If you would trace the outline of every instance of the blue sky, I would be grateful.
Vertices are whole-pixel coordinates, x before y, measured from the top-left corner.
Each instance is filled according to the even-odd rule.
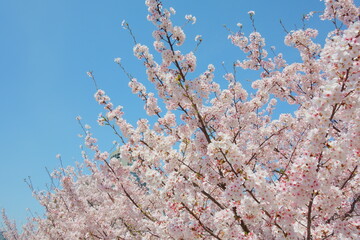
[[[145,116],[141,101],[129,91],[127,78],[113,61],[114,57],[121,57],[126,69],[142,82],[146,80],[143,66],[132,54],[133,43],[129,35],[120,25],[125,18],[133,30],[138,42],[152,46],[152,37],[153,25],[146,20],[147,10],[143,0],[126,1],[122,0],[91,1],[77,0],[45,0],[0,0],[0,78],[2,91],[0,105],[1,114],[0,123],[0,208],[5,208],[10,218],[14,219],[21,225],[30,214],[25,210],[28,208],[41,214],[42,210],[34,199],[23,179],[30,175],[36,189],[43,190],[50,181],[45,168],[52,170],[60,165],[55,156],[59,152],[65,165],[73,165],[77,161],[81,162],[79,145],[83,142],[77,135],[81,130],[74,117],[81,115],[84,122],[93,126],[94,135],[100,139],[100,145],[103,150],[109,150],[114,139],[110,129],[96,127],[97,115],[102,111],[93,98],[95,88],[85,72],[93,70],[99,86],[107,92],[116,104],[123,105],[128,119],[131,123]],[[266,39],[268,46],[275,45],[277,50],[293,61],[299,60],[295,52],[283,44],[284,31],[279,23],[280,18],[289,30],[302,26],[301,16],[313,10],[323,11],[323,3],[317,0],[290,1],[286,0],[223,0],[164,0],[165,6],[172,6],[176,9],[175,21],[179,26],[185,22],[184,15],[191,14],[197,17],[197,24],[186,26],[187,41],[183,50],[192,50],[195,46],[194,37],[198,34],[202,35],[204,40],[197,52],[198,62],[197,73],[203,72],[209,63],[215,64],[217,80],[221,81],[225,72],[221,66],[223,60],[230,71],[232,61],[245,57],[227,39],[228,34],[223,25],[235,30],[237,21],[243,23],[245,32],[250,33],[252,29],[247,12],[252,9],[256,12],[255,21],[258,30]],[[332,25],[328,22],[318,21],[317,14],[307,26],[319,28],[322,33],[318,40],[321,44]],[[257,76],[246,71],[237,74],[238,80],[256,80]]]

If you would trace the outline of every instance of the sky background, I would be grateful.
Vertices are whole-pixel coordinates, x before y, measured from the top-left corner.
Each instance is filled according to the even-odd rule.
[[[42,209],[33,197],[31,192],[23,180],[30,175],[34,186],[37,190],[45,190],[50,182],[45,166],[51,171],[60,165],[55,155],[60,153],[65,165],[75,165],[75,161],[82,162],[79,146],[84,141],[76,135],[82,131],[75,118],[78,114],[83,117],[83,122],[93,126],[92,131],[99,140],[102,150],[110,150],[115,137],[111,133],[111,129],[97,126],[96,119],[102,109],[93,98],[95,87],[85,73],[89,70],[93,71],[99,87],[107,92],[115,104],[124,105],[125,116],[131,123],[146,117],[141,100],[132,94],[128,85],[128,80],[121,70],[113,61],[115,57],[121,57],[124,67],[141,82],[146,82],[145,71],[141,62],[134,57],[132,52],[133,42],[128,32],[121,28],[121,23],[124,18],[130,25],[138,41],[151,47],[153,40],[151,34],[154,29],[153,25],[146,20],[147,10],[143,0],[105,0],[101,1],[89,0],[0,0],[0,87],[1,91],[0,111],[0,209],[5,208],[9,217],[22,225],[30,215],[28,208],[34,215],[42,213]],[[244,30],[248,35],[252,29],[247,11],[255,10],[255,23],[258,30],[265,38],[268,46],[276,46],[276,51],[284,53],[289,62],[300,61],[296,52],[282,43],[285,33],[278,21],[281,19],[288,30],[302,27],[302,15],[314,11],[323,11],[323,3],[318,0],[251,0],[164,0],[165,7],[174,7],[177,12],[173,20],[177,26],[185,23],[184,14],[196,15],[197,21],[195,25],[190,24],[185,27],[187,38],[185,45],[181,50],[185,52],[191,51],[196,45],[194,39],[197,34],[203,35],[203,41],[196,54],[198,61],[197,73],[202,73],[210,62],[216,66],[216,80],[224,83],[222,76],[226,73],[221,64],[223,60],[228,70],[231,70],[232,62],[245,57],[227,38],[228,33],[223,24],[236,31],[236,23],[241,22],[244,26]],[[327,32],[332,28],[331,22],[318,21],[318,14],[308,23],[309,27],[318,28],[321,33],[317,41],[323,45]],[[246,85],[257,79],[259,75],[245,71],[239,71],[236,77]],[[280,111],[291,111],[285,105]]]

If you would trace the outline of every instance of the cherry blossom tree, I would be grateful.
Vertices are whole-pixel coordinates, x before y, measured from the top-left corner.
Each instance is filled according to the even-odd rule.
[[[241,30],[229,33],[229,41],[247,55],[246,60],[239,60],[233,65],[237,68],[248,69],[260,72],[260,78],[251,84],[255,94],[249,94],[232,72],[224,76],[229,85],[223,90],[215,80],[215,67],[211,64],[195,78],[188,77],[195,71],[197,60],[194,52],[183,53],[179,49],[186,39],[183,28],[172,23],[171,17],[175,12],[174,8],[164,9],[160,0],[145,0],[149,12],[148,20],[154,24],[154,50],[137,42],[133,49],[134,55],[144,63],[148,80],[155,90],[151,92],[138,80],[128,74],[130,88],[144,103],[144,108],[150,119],[140,119],[134,126],[123,118],[122,106],[114,106],[104,90],[98,89],[94,98],[106,110],[98,119],[99,124],[111,127],[120,143],[118,150],[121,160],[100,149],[89,128],[84,126],[85,144],[93,154],[83,152],[84,170],[71,167],[57,169],[52,176],[61,185],[48,192],[33,192],[45,209],[45,218],[32,218],[19,235],[15,225],[4,216],[7,228],[3,235],[8,239],[308,239],[358,239],[360,226],[359,207],[360,198],[358,169],[360,153],[360,98],[360,33],[359,8],[350,0],[325,0],[325,9],[320,18],[344,24],[330,32],[323,47],[313,41],[319,32],[315,29],[301,29],[288,32],[284,43],[298,50],[302,62],[287,63],[281,54],[269,59],[264,38],[256,30],[248,36]],[[271,115],[280,99],[298,108],[291,114],[287,113],[275,118]],[[187,14],[186,21],[195,23],[196,17]],[[150,51],[157,51],[161,58],[158,62]],[[114,61],[125,70],[120,59]],[[123,21],[123,27],[131,31],[127,23]],[[252,20],[255,13],[251,11],[249,15]],[[201,35],[195,39],[201,44]]]

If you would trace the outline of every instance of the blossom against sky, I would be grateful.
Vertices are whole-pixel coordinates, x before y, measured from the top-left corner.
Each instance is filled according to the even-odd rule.
[[[0,108],[2,112],[0,128],[0,147],[2,154],[0,160],[0,208],[6,208],[8,215],[22,224],[29,214],[25,208],[31,208],[33,215],[41,210],[23,179],[30,176],[35,189],[45,189],[50,181],[45,167],[50,171],[60,164],[56,156],[59,152],[64,165],[75,165],[75,161],[81,162],[79,145],[83,142],[76,135],[82,131],[74,118],[80,114],[85,122],[92,126],[95,137],[100,138],[100,146],[107,150],[111,150],[113,138],[111,129],[99,129],[95,127],[98,113],[102,111],[92,97],[96,89],[85,72],[92,71],[98,85],[110,95],[113,101],[124,106],[125,117],[134,122],[145,115],[141,101],[131,94],[126,77],[113,59],[120,58],[127,70],[140,80],[145,76],[141,63],[132,54],[133,41],[130,35],[120,25],[124,18],[130,25],[138,41],[152,47],[153,40],[151,34],[154,28],[146,19],[147,11],[143,1],[109,0],[105,2],[93,1],[69,1],[14,0],[0,2],[0,27],[2,34],[0,41],[0,55],[2,99]],[[279,22],[280,18],[288,30],[302,26],[301,17],[311,11],[320,11],[324,9],[322,2],[315,0],[293,1],[284,0],[264,1],[228,0],[219,5],[219,1],[211,0],[181,0],[165,2],[165,6],[173,6],[176,11],[174,22],[186,22],[185,16],[196,23],[186,26],[185,31],[186,37],[185,48],[192,49],[196,47],[195,37],[200,34],[202,41],[197,51],[198,70],[203,71],[210,62],[216,67],[215,74],[219,80],[226,72],[221,63],[230,71],[235,60],[245,58],[227,39],[228,32],[222,25],[234,30],[238,28],[237,23],[242,24],[244,31],[249,33],[253,30],[249,18],[249,14],[253,16],[257,30],[265,37],[268,46],[276,45],[276,51],[283,52],[287,59],[297,60],[295,52],[284,46],[283,39],[286,33]],[[308,26],[317,28],[325,34],[331,26],[318,20],[318,13],[314,15]],[[256,80],[258,76],[245,72],[238,72],[238,77],[241,81]],[[322,43],[325,36],[320,34],[318,42]]]

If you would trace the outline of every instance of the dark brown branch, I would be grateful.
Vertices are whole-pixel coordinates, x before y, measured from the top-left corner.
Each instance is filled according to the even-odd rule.
[[[306,240],[311,240],[312,238],[311,232],[312,218],[312,208],[313,202],[315,198],[317,195],[318,194],[314,191],[311,196],[310,200],[308,204],[307,222],[307,227],[306,225],[307,231],[307,235]]]
[[[238,221],[240,220],[240,226],[241,226],[243,230],[246,235],[249,233],[250,233],[250,231],[246,224],[245,223],[240,216],[239,217],[236,211],[236,207],[233,207],[232,210],[233,211],[235,220]]]
[[[246,185],[245,184],[244,182],[243,184],[242,184],[245,189],[245,191],[249,193],[252,198],[259,204],[260,204],[260,202],[255,196],[251,190],[247,189]]]
[[[226,154],[224,153],[222,149],[220,149],[220,151],[222,154],[225,160],[228,164],[230,167],[233,173],[238,177],[238,174],[235,170],[232,165],[227,158]]]
[[[349,211],[344,215],[344,218],[350,217],[352,212],[354,211],[357,203],[358,202],[360,201],[360,193],[354,200],[351,205],[351,207]]]
[[[184,87],[180,81],[180,84],[181,88],[185,91],[186,95],[187,98],[191,101],[195,111],[196,111],[197,117],[201,126],[199,127],[200,129],[204,134],[206,138],[208,143],[212,142],[211,141],[210,137],[206,130],[206,127],[202,118],[198,110],[197,106],[192,100],[187,91]],[[185,75],[183,72],[183,70],[177,60],[173,61],[173,62],[178,70],[181,77],[182,81],[185,81],[186,79]],[[169,34],[165,29],[164,31],[166,34],[167,41],[173,54],[175,54],[174,48],[173,47],[173,43],[171,43]]]
[[[353,170],[350,175],[343,184],[340,189],[343,190],[341,189],[345,188],[346,184],[355,176],[357,168],[358,168],[358,166],[357,164]]]
[[[213,231],[204,225],[198,216],[196,216],[196,214],[192,211],[191,211],[183,202],[181,203],[182,205],[187,211],[189,213],[198,221],[202,228],[212,236],[217,239],[221,240],[222,239],[218,237],[218,236],[213,233]]]
[[[146,141],[141,140],[139,141],[144,144],[146,146],[151,150],[155,150],[150,146],[145,142]]]
[[[288,236],[288,232],[287,234],[283,229],[276,221],[276,216],[274,220],[274,225],[279,229],[281,230],[285,238]],[[271,221],[272,217],[271,214],[266,210],[264,208],[262,209],[265,213],[270,219]]]
[[[213,202],[221,209],[222,209],[222,210],[226,208],[220,204],[217,200],[208,193],[206,191],[202,190],[201,193],[205,195],[207,197]]]
[[[143,215],[151,221],[154,222],[157,220],[152,217],[141,208],[130,195],[125,189],[123,185],[121,183],[121,186],[124,192],[127,197],[140,211]]]
[[[281,132],[282,131],[288,127],[284,127],[275,133],[273,133],[260,144],[258,148],[260,148],[268,141],[274,136],[280,134]],[[246,164],[247,165],[249,165],[254,158],[256,157],[257,153],[253,153],[253,154]]]

